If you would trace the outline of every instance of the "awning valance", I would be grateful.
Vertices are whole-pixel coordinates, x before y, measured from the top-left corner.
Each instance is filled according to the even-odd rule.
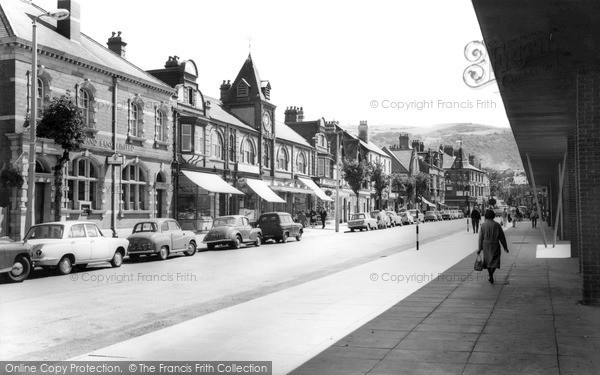
[[[246,179],[246,184],[258,195],[263,199],[269,202],[278,203],[286,203],[286,201],[280,197],[272,190],[269,187],[265,182],[261,180],[251,179]]]
[[[214,174],[183,170],[182,173],[193,182],[197,185],[206,190],[210,192],[221,193],[234,194],[238,194],[243,195],[244,193],[235,188],[222,179],[218,176]]]
[[[317,196],[319,198],[324,201],[333,201],[333,199],[331,198],[318,186],[316,184],[312,179],[299,177],[297,178],[305,185],[313,191]]]

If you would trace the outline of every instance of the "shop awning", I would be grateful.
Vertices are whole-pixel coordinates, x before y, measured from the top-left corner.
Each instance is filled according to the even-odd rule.
[[[214,174],[204,173],[192,171],[183,170],[182,173],[193,182],[202,188],[210,192],[218,193],[237,194],[244,195],[244,193],[235,188],[222,179],[218,176]]]
[[[430,202],[426,199],[424,197],[420,197],[421,201],[426,204],[426,205],[435,207],[436,206],[435,204]]]
[[[269,202],[278,203],[286,203],[286,201],[280,197],[272,190],[269,187],[265,182],[261,180],[251,179],[246,179],[247,185],[258,195],[263,199]]]
[[[297,178],[305,185],[312,190],[313,190],[317,197],[324,201],[333,201],[333,199],[328,196],[319,186],[317,186],[315,182],[311,179],[299,177]]]

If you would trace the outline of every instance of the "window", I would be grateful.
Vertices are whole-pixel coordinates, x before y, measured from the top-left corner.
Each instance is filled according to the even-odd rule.
[[[168,142],[168,133],[167,120],[166,115],[164,111],[160,109],[156,111],[155,124],[156,140],[162,142]]]
[[[198,127],[194,129],[195,139],[194,150],[196,154],[204,154],[204,147],[205,149],[204,142],[204,128],[202,127]]]
[[[246,81],[242,79],[242,81],[238,84],[237,89],[237,97],[247,97],[249,94],[249,86],[246,82]]]
[[[223,139],[221,135],[218,131],[214,131],[212,134],[211,142],[212,146],[212,156],[215,158],[219,159],[223,159]]]
[[[193,106],[194,104],[194,89],[190,87],[188,87],[187,89],[186,87],[187,98],[187,102],[188,104]]]
[[[298,172],[306,174],[306,158],[304,153],[300,153],[298,156],[297,163],[297,168]]]
[[[282,148],[279,149],[277,161],[277,165],[279,169],[288,171],[288,154],[286,149],[282,147]]]
[[[37,117],[39,120],[42,116],[43,111],[44,107],[43,102],[44,104],[44,84],[42,79],[41,78],[37,78],[36,97],[36,107]]]
[[[138,137],[143,137],[143,125],[141,108],[139,103],[135,103],[131,102],[129,108],[129,131],[131,136]]]
[[[122,174],[122,194],[123,210],[129,211],[136,210],[146,210],[146,193],[145,195],[146,181],[145,174],[138,164],[130,164],[123,169]]]
[[[242,162],[253,165],[255,164],[255,151],[254,146],[251,140],[246,138],[242,144],[241,155]]]
[[[181,151],[184,152],[191,152],[192,150],[192,140],[193,138],[192,125],[188,124],[182,124],[181,127]]]
[[[233,162],[235,161],[236,139],[235,134],[230,134],[229,141],[229,160]]]
[[[85,224],[76,224],[78,225],[73,225],[70,230],[69,237],[70,238],[85,238],[86,236],[84,225]]]
[[[318,161],[318,165],[317,176],[325,176],[325,159],[321,158],[319,158]]]
[[[80,109],[83,118],[84,126],[89,127],[91,123],[90,98],[89,93],[84,88],[79,88],[78,92],[77,104]]]
[[[179,225],[176,221],[172,221],[172,220],[167,222],[170,231],[176,231],[181,230],[180,226]]]
[[[89,159],[81,158],[75,160],[69,164],[67,177],[68,191],[67,195],[68,199],[68,207],[71,209],[79,209],[79,202],[91,202],[91,209],[98,209],[98,174],[96,169]]]
[[[263,168],[270,168],[270,152],[269,147],[267,141],[263,142]]]

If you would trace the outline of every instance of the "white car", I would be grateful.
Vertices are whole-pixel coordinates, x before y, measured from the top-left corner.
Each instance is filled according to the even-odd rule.
[[[74,266],[83,269],[89,264],[93,263],[108,262],[114,267],[121,267],[129,241],[123,238],[105,237],[95,223],[82,221],[67,221],[65,222],[52,222],[35,225],[31,227],[24,238],[24,242],[32,246],[32,262],[34,266],[39,266],[43,268],[56,268],[59,273],[64,275],[69,274]]]
[[[405,211],[404,212],[400,212],[399,215],[402,221],[402,224],[405,225],[414,224],[414,219],[412,215],[409,212]]]
[[[351,215],[350,219],[348,222],[348,227],[352,233],[355,229],[359,229],[361,232],[364,228],[366,231],[377,228],[377,219],[371,218],[369,214],[365,213],[355,213]]]

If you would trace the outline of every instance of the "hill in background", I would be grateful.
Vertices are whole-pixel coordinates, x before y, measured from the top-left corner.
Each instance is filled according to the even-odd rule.
[[[522,163],[514,137],[510,128],[500,128],[481,124],[461,123],[435,125],[430,127],[419,127],[381,125],[369,126],[369,139],[379,147],[390,146],[398,143],[398,139],[401,134],[408,134],[411,142],[415,140],[423,141],[425,148],[437,149],[442,145],[451,145],[457,150],[462,139],[464,149],[481,161],[483,168],[489,168],[497,170],[513,169],[523,169]],[[346,127],[349,132],[357,133],[357,127]]]

